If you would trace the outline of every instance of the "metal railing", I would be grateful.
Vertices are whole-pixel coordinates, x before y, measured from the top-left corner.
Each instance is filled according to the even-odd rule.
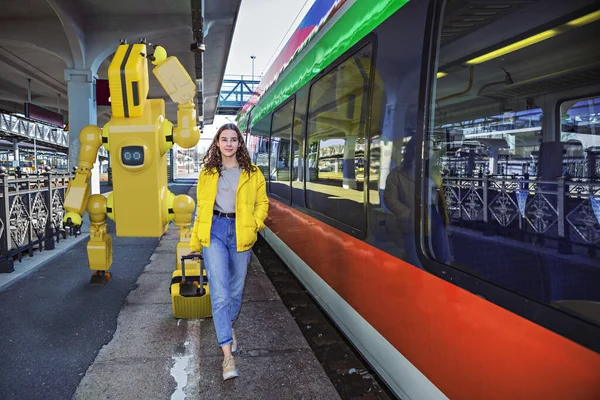
[[[53,250],[60,237],[66,238],[67,233],[73,234],[62,229],[62,219],[64,214],[63,205],[65,194],[71,175],[67,174],[56,174],[49,171],[39,174],[28,175],[22,174],[8,175],[3,167],[0,171],[0,273],[9,273],[14,271],[14,264],[15,258],[20,261],[24,253],[33,256],[34,251]]]
[[[35,139],[44,142],[65,147],[69,147],[68,133],[62,129],[57,127],[54,127],[21,117],[1,112],[0,113],[0,131],[9,133],[30,139]]]
[[[559,178],[555,181],[544,181],[522,177],[450,177],[445,177],[443,182],[445,203],[449,217],[458,223],[465,223],[482,230],[488,234],[505,233],[512,237],[516,232],[555,240],[558,244],[558,251],[563,254],[572,254],[574,244],[586,247],[589,255],[593,257],[600,248],[600,217],[595,213],[593,203],[600,201],[600,183],[596,180]]]

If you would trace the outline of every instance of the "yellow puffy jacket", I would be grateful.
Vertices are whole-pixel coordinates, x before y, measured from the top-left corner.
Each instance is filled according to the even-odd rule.
[[[257,240],[257,232],[265,227],[264,222],[268,214],[268,198],[266,192],[266,185],[264,176],[259,169],[252,165],[255,169],[249,174],[242,169],[237,189],[235,210],[236,216],[236,240],[238,252],[249,250]],[[197,187],[197,211],[190,244],[190,250],[196,252],[200,251],[202,246],[209,247],[213,212],[217,191],[219,176],[215,169],[210,170],[202,169],[199,175]]]

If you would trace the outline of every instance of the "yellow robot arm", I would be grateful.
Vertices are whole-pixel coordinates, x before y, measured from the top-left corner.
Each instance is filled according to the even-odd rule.
[[[168,57],[164,48],[160,46],[156,46],[152,59],[155,66],[153,72],[160,84],[173,101],[178,103],[178,113],[177,124],[173,130],[173,141],[183,148],[190,148],[196,145],[199,139],[200,135],[199,129],[196,123],[196,110],[193,100],[196,94],[196,85],[178,59],[174,56]]]
[[[88,125],[81,130],[79,138],[80,140],[80,148],[78,164],[74,179],[70,181],[67,189],[63,207],[66,211],[63,221],[65,224],[77,226],[81,225],[81,217],[85,211],[90,195],[90,186],[91,170],[96,159],[97,153],[102,143],[102,130],[96,126],[92,125]]]
[[[198,143],[200,136],[200,132],[198,127],[196,124],[196,110],[193,102],[178,105],[178,121],[173,130],[173,138],[175,143],[184,148],[192,148]]]

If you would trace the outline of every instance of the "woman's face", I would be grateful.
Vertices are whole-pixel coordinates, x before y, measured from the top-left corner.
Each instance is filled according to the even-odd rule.
[[[218,146],[222,155],[226,157],[231,157],[235,155],[238,149],[240,144],[238,138],[237,132],[233,130],[226,129],[221,132],[218,143]]]

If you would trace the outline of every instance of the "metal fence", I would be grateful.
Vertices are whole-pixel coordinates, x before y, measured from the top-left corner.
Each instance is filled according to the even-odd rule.
[[[546,238],[556,242],[560,253],[572,254],[574,245],[587,248],[589,255],[593,257],[600,248],[600,214],[597,210],[600,202],[600,182],[592,180],[561,177],[554,181],[544,181],[522,177],[445,177],[443,186],[446,208],[450,217],[456,222],[468,224],[489,234],[505,234],[512,237],[519,234]]]
[[[20,260],[25,253],[32,257],[36,250],[53,250],[55,243],[59,241],[61,237],[66,238],[67,234],[73,234],[62,229],[62,219],[64,214],[63,205],[65,194],[71,175],[67,174],[56,174],[49,172],[31,175],[9,175],[4,171],[0,171],[0,273],[9,273],[14,271],[14,259]]]

